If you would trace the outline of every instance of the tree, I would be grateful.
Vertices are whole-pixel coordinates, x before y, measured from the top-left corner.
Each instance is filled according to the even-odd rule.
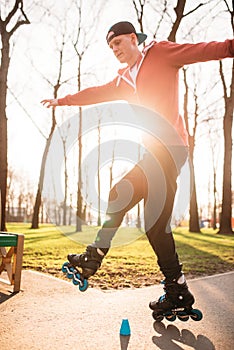
[[[224,155],[223,178],[223,185],[222,204],[222,208],[219,234],[227,234],[234,233],[232,229],[232,193],[231,189],[232,165],[232,132],[233,118],[234,96],[234,62],[232,69],[232,78],[230,96],[228,96],[227,91],[227,87],[225,81],[222,64],[220,60],[220,74],[223,86],[225,108],[223,124],[224,136]]]
[[[56,109],[53,108],[51,112],[51,125],[49,135],[46,139],[46,142],[42,158],[39,178],[37,192],[34,206],[31,229],[37,229],[39,226],[39,217],[40,209],[42,201],[42,194],[44,182],[46,164],[47,158],[49,151],[50,146],[56,126]],[[58,92],[62,84],[66,83],[67,80],[62,80],[62,71],[65,52],[65,35],[66,29],[65,32],[61,34],[61,42],[60,47],[58,50],[58,68],[57,77],[55,83],[52,83],[47,77],[43,77],[53,89],[53,98],[58,98]],[[56,38],[58,37],[58,33],[56,31]],[[58,19],[56,20],[59,22],[62,20]]]
[[[62,224],[65,226],[67,223],[67,207],[68,187],[68,175],[67,156],[67,146],[66,146],[68,134],[70,127],[70,122],[68,122],[67,129],[63,134],[63,132],[59,126],[58,129],[59,133],[62,143],[63,150],[64,166],[64,191],[63,210],[63,219]],[[70,219],[69,222],[71,222],[71,210],[69,214],[70,215]],[[70,205],[70,210],[71,208],[71,203]]]
[[[52,114],[51,127],[49,135],[47,139],[46,138],[46,143],[42,158],[39,179],[38,186],[34,208],[31,228],[36,230],[39,226],[39,215],[41,204],[42,193],[45,173],[46,162],[48,154],[54,131],[56,126],[55,110],[53,107],[51,114]],[[56,83],[53,86],[53,97],[57,99],[58,91],[62,83],[61,80],[63,57],[64,42],[63,40],[62,45],[62,46],[59,52],[59,67],[57,79]],[[52,85],[48,79],[47,80],[51,86]]]
[[[172,25],[171,30],[168,36],[168,40],[174,42],[176,41],[176,35],[178,31],[181,22],[183,18],[193,13],[199,8],[205,4],[201,3],[186,13],[184,13],[186,2],[186,0],[177,0],[177,3],[174,9],[176,16],[175,20]],[[191,190],[190,211],[190,231],[196,232],[200,232],[199,222],[198,215],[198,209],[196,191],[195,180],[194,175],[194,171],[192,171],[191,177],[191,183],[193,187]],[[143,31],[142,21],[144,9],[145,1],[139,0],[140,5],[140,9],[136,6],[136,1],[133,0],[133,2],[137,15],[141,30]],[[186,80],[186,70],[184,70],[185,88],[186,92],[184,98],[184,107],[185,119],[189,117],[186,115],[188,94],[188,86]],[[158,22],[157,28],[154,34],[154,38],[164,17],[164,15],[168,10],[167,1],[164,1],[161,17]],[[193,159],[194,150],[195,144],[195,134],[194,135],[189,137],[190,153],[190,158]],[[195,133],[197,122],[197,116],[195,116],[195,120],[194,133]],[[187,121],[187,129],[189,132],[188,123],[188,118]],[[194,170],[194,165],[192,162],[192,167]],[[196,104],[196,109],[195,114],[198,107]]]
[[[10,55],[11,39],[13,35],[17,30],[21,26],[25,24],[29,24],[30,22],[25,13],[23,7],[24,3],[23,0],[15,0],[14,5],[4,19],[3,17],[2,10],[0,13],[0,30],[2,47],[1,48],[1,55],[0,78],[0,92],[1,90],[0,99],[0,163],[1,165],[0,170],[0,174],[1,216],[1,229],[2,231],[6,230],[6,217],[5,213],[6,205],[7,177],[7,170],[8,166],[7,159],[7,118],[6,111],[7,89],[7,80],[10,63]],[[20,14],[20,18],[16,19],[16,14]],[[9,26],[11,29],[8,31]],[[1,11],[1,5],[0,6]]]
[[[35,203],[34,206],[31,229],[38,229],[39,227],[39,214],[42,201],[42,193],[44,180],[45,172],[46,161],[54,131],[56,126],[55,111],[53,108],[52,113],[52,120],[51,129],[48,138],[46,139],[46,143],[42,158],[40,170],[39,180],[38,185]],[[54,97],[55,99],[57,95],[57,90],[55,85],[54,93]]]
[[[198,109],[196,89],[196,84],[194,87],[194,98],[195,102],[194,121],[193,129],[192,133],[189,132],[190,126],[189,128],[188,105],[188,96],[189,88],[187,80],[186,71],[183,67],[184,81],[185,88],[184,99],[184,116],[187,132],[188,130],[189,149],[189,153],[191,168],[191,173],[190,177],[191,185],[190,191],[191,193],[190,204],[189,227],[189,232],[200,232],[199,220],[198,213],[197,196],[195,178],[194,154],[195,144],[196,133],[198,122]]]
[[[216,140],[219,139],[218,131],[217,129],[215,133],[213,130],[213,133],[215,137],[212,137],[211,127],[210,129],[209,127],[209,134],[211,153],[212,166],[213,174],[213,205],[212,222],[212,226],[214,230],[217,229],[217,193],[218,195],[217,186],[217,164],[218,162],[216,158],[215,160],[215,153],[217,154],[217,152],[215,152],[215,148],[216,148],[217,144]],[[211,120],[209,117],[208,122]]]
[[[73,46],[76,53],[78,59],[77,68],[77,87],[79,92],[81,90],[82,70],[82,64],[85,53],[89,47],[92,39],[92,34],[96,29],[96,25],[99,18],[99,12],[101,11],[102,5],[101,3],[97,6],[95,2],[93,2],[92,11],[97,12],[92,16],[93,20],[91,24],[87,24],[87,18],[85,12],[85,7],[83,4],[82,0],[79,0],[76,4],[76,9],[78,13],[77,20],[77,30],[75,38],[73,41]],[[77,200],[76,230],[78,232],[82,231],[83,204],[82,191],[82,134],[82,109],[83,108],[79,107],[79,117],[78,140],[78,177]],[[91,8],[90,6],[89,10],[90,12]],[[83,23],[85,20],[85,24]]]
[[[100,155],[101,143],[101,119],[99,115],[98,118],[98,128],[97,126],[98,134],[98,159],[97,168],[98,186],[98,213],[97,226],[101,226],[101,210],[100,206],[101,196],[101,190],[100,173],[100,161],[101,153]]]
[[[230,93],[228,97],[228,89],[227,84],[225,80],[223,69],[223,64],[221,60],[219,63],[219,70],[222,83],[223,87],[225,109],[224,114],[223,124],[224,136],[224,155],[223,178],[222,210],[221,215],[219,234],[233,234],[232,225],[232,193],[231,189],[232,165],[232,130],[233,120],[234,98],[234,61],[233,59],[232,68],[232,73],[231,80]],[[225,3],[230,16],[231,25],[233,34],[234,34],[234,2],[232,2],[232,10],[228,5],[227,1],[224,0]]]
[[[176,8],[175,6],[174,10],[176,14],[176,19],[173,24],[172,27],[171,31],[168,37],[168,40],[174,42],[176,41],[176,35],[180,25],[182,19],[191,14],[201,7],[208,3],[209,1],[205,3],[201,3],[197,6],[186,13],[184,13],[185,6],[186,4],[186,0],[178,0],[177,3]]]
[[[189,137],[189,151],[192,171],[191,174],[191,191],[190,206],[189,229],[192,232],[200,232],[199,217],[198,212],[197,195],[195,178],[194,173],[195,169],[193,157],[194,158],[195,143],[196,131],[198,123],[198,111],[197,94],[196,92],[197,88],[195,84],[194,89],[194,100],[195,104],[194,117],[194,122],[192,135],[189,131],[188,112],[187,110],[188,106],[188,89],[189,89],[186,77],[186,69],[183,69],[184,77],[185,92],[184,97],[184,117]],[[168,41],[176,41],[176,35],[180,24],[183,18],[191,14],[201,7],[208,3],[209,1],[205,3],[201,3],[197,6],[190,10],[189,12],[185,13],[184,12],[186,0],[178,0],[175,8],[174,8],[176,15],[176,19],[173,25],[170,33],[168,37]]]
[[[133,0],[133,4],[137,15],[137,19],[140,27],[141,32],[145,31],[143,29],[143,19],[144,11],[144,7],[146,3],[146,0],[138,0],[138,4],[139,3],[138,5],[136,0]]]
[[[168,37],[168,40],[174,42],[176,41],[176,35],[180,24],[182,19],[185,15],[184,16],[184,11],[186,0],[178,0],[177,3],[176,8],[175,6],[174,10],[176,14],[176,19],[172,26],[171,31]]]

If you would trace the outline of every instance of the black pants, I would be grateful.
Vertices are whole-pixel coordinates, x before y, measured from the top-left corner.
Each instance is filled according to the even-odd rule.
[[[107,212],[108,219],[107,219],[98,233],[94,245],[100,248],[106,248],[106,252],[111,245],[111,241],[120,225],[126,213],[137,204],[140,200],[144,199],[144,207],[145,229],[148,239],[157,257],[158,263],[161,270],[165,277],[172,278],[179,276],[181,269],[175,247],[174,239],[171,230],[170,223],[177,186],[176,181],[181,169],[187,158],[188,152],[187,147],[179,146],[172,146],[168,147],[160,146],[151,153],[146,153],[142,159],[110,190]]]

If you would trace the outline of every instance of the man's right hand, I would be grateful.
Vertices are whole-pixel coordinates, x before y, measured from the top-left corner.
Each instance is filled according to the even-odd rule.
[[[58,106],[58,99],[45,99],[40,102],[44,105],[42,106],[44,106],[48,108],[50,107],[54,107]]]

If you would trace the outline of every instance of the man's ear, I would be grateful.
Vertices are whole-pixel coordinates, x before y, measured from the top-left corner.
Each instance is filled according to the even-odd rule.
[[[131,42],[137,46],[138,46],[138,39],[135,33],[132,33],[130,34],[131,38]]]

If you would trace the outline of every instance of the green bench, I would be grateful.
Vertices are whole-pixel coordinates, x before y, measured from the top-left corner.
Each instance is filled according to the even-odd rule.
[[[20,292],[21,277],[22,265],[23,258],[24,240],[24,234],[19,234],[4,232],[0,232],[0,276],[3,271],[7,272],[8,281],[7,279],[0,278],[0,282],[6,283],[12,285],[13,285],[13,292]]]

